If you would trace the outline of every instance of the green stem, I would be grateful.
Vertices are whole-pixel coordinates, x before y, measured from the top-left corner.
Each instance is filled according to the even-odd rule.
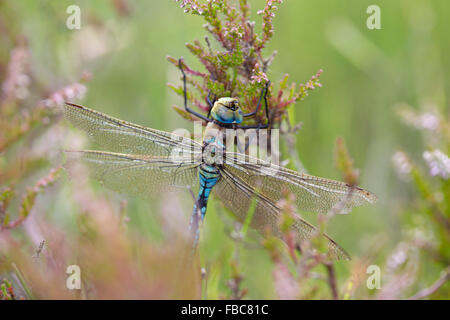
[[[29,299],[34,300],[35,298],[26,282],[24,277],[23,275],[15,263],[12,263],[12,266],[16,275],[18,278],[25,292]]]

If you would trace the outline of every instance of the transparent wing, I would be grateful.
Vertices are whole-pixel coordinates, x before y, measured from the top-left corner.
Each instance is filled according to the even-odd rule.
[[[197,170],[199,163],[191,161],[191,158],[185,159],[181,158],[177,160],[172,160],[168,157],[133,155],[99,151],[84,150],[86,151],[70,151],[67,153],[70,159],[68,165],[70,167],[74,160],[81,160],[87,165],[92,176],[101,182],[110,189],[123,193],[135,196],[156,195],[162,192],[170,192],[188,188],[189,187],[195,189],[197,184]]]
[[[130,123],[75,104],[66,103],[64,106],[64,117],[76,127],[86,132],[93,141],[95,143],[106,150],[114,152],[147,155],[164,155],[168,156],[174,153],[180,152],[201,153],[201,144],[191,139],[174,134],[145,127]]]
[[[278,227],[279,221],[280,210],[278,206],[261,192],[251,186],[239,176],[235,176],[232,172],[234,169],[226,164],[221,171],[221,178],[213,190],[226,207],[232,211],[242,223],[245,219],[254,200],[255,202],[255,209],[251,225],[252,227],[261,231],[268,225],[276,236],[282,236]],[[303,219],[297,216],[294,223],[293,227],[296,232],[297,239],[300,243],[311,238],[316,228]],[[349,255],[333,240],[329,236],[324,235],[328,241],[328,247],[330,255],[336,259],[350,259]]]
[[[297,209],[310,212],[326,213],[333,209],[340,213],[345,213],[350,212],[353,207],[368,203],[372,203],[376,202],[377,198],[374,194],[361,188],[349,185],[345,183],[300,173],[281,167],[271,164],[260,159],[253,158],[237,153],[226,153],[225,162],[228,165],[227,170],[234,176],[240,177],[244,181],[251,186],[260,190],[262,194],[275,203],[282,199],[284,191],[294,193]]]

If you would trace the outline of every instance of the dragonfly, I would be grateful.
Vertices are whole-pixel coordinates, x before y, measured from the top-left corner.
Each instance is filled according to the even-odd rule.
[[[327,213],[339,206],[340,213],[350,212],[353,207],[368,203],[373,203],[378,199],[374,194],[361,188],[344,183],[297,172],[239,152],[228,151],[220,136],[224,128],[232,125],[237,128],[245,118],[254,116],[259,110],[264,99],[267,113],[267,94],[269,83],[263,89],[255,111],[244,114],[237,98],[223,97],[211,102],[208,94],[207,100],[211,107],[207,117],[187,107],[186,77],[180,64],[183,73],[185,109],[207,123],[202,142],[183,136],[142,126],[118,119],[80,105],[66,102],[64,106],[64,117],[76,127],[86,132],[96,145],[100,146],[103,150],[91,150],[69,151],[90,168],[92,175],[110,189],[134,196],[153,196],[163,193],[188,189],[197,191],[190,222],[190,228],[195,231],[195,244],[198,239],[198,224],[204,220],[210,195],[214,194],[241,222],[245,221],[250,210],[254,210],[250,226],[261,231],[269,228],[273,234],[282,238],[279,222],[282,211],[278,202],[285,197],[286,192],[292,193],[298,210],[309,212]],[[309,241],[317,232],[317,228],[296,214],[292,228],[299,244]],[[331,238],[324,233],[329,255],[336,259],[349,259],[347,252]],[[252,126],[240,126],[244,128],[266,128],[267,124]]]

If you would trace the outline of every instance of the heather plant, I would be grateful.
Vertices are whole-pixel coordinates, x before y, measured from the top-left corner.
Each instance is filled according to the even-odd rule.
[[[0,152],[1,156],[0,175],[0,232],[1,236],[0,273],[15,280],[14,283],[6,278],[1,281],[1,299],[27,299],[35,297],[31,291],[20,269],[24,266],[11,259],[12,255],[9,250],[15,250],[23,253],[23,249],[31,243],[13,238],[14,230],[22,228],[24,223],[35,209],[36,203],[41,195],[46,193],[59,180],[61,173],[61,168],[54,157],[56,153],[52,147],[49,138],[52,134],[52,123],[57,119],[57,115],[50,107],[60,105],[67,99],[82,98],[86,89],[81,82],[56,90],[49,94],[50,90],[38,82],[31,66],[31,56],[27,43],[23,38],[18,36],[18,42],[9,47],[10,53],[6,66],[6,71],[2,76],[2,82],[0,100]],[[19,286],[21,294],[16,293],[14,286]],[[32,234],[28,231],[28,236],[33,240]]]
[[[179,3],[185,12],[201,16],[206,22],[204,27],[217,44],[211,43],[210,37],[205,36],[203,45],[199,40],[186,44],[187,49],[199,60],[205,70],[199,71],[192,69],[183,58],[178,59],[168,56],[168,61],[178,68],[183,68],[187,75],[187,82],[194,90],[189,90],[187,95],[188,101],[205,113],[209,110],[207,99],[231,96],[239,98],[244,114],[255,110],[262,90],[270,80],[267,75],[268,69],[276,55],[276,51],[265,55],[264,50],[274,33],[273,18],[282,0],[268,0],[263,8],[256,13],[262,18],[261,30],[258,34],[255,26],[256,22],[250,20],[250,5],[247,0],[235,1],[209,1],[183,0]],[[319,80],[321,69],[304,84],[288,83],[288,73],[280,79],[277,86],[271,85],[269,89],[268,100],[268,119],[265,118],[265,111],[261,108],[253,121],[257,124],[269,123],[269,127],[277,126],[286,115],[289,107],[307,96],[310,91],[322,86]],[[184,97],[183,87],[179,85],[168,84],[179,96]],[[184,117],[193,120],[195,119],[183,109],[175,105],[174,109]]]
[[[450,278],[450,253],[447,246],[450,241],[450,159],[448,155],[450,148],[450,124],[447,117],[436,110],[432,110],[421,112],[414,111],[411,107],[404,105],[398,108],[398,113],[403,122],[421,132],[426,149],[422,153],[422,159],[413,160],[411,155],[401,150],[396,151],[392,158],[393,164],[399,178],[412,187],[412,191],[417,195],[411,209],[404,209],[413,211],[412,217],[405,221],[407,231],[404,240],[400,242],[386,262],[386,268],[390,273],[391,283],[380,292],[379,297],[387,299],[405,298],[404,293],[408,288],[412,286],[416,278],[421,276],[421,261],[433,261],[440,273],[435,282],[428,288],[421,290],[409,298],[418,299],[431,295],[438,297],[445,297],[443,286],[447,285]]]

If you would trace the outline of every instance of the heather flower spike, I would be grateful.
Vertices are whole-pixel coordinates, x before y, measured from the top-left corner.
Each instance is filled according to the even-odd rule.
[[[210,37],[206,36],[203,43],[197,40],[185,45],[189,50],[201,63],[204,67],[204,71],[194,70],[187,65],[186,60],[181,61],[187,77],[187,82],[191,87],[187,94],[188,102],[203,112],[209,112],[207,100],[208,95],[218,97],[238,97],[244,113],[250,112],[255,109],[262,89],[270,81],[267,71],[277,52],[266,55],[263,52],[274,33],[273,20],[281,0],[267,0],[263,9],[256,12],[262,18],[260,34],[255,31],[255,22],[250,20],[250,6],[247,0],[236,2],[227,0],[219,1],[182,0],[177,1],[184,12],[202,16],[206,21],[205,28],[220,46],[211,46]],[[271,85],[267,96],[270,121],[271,126],[280,122],[287,111],[288,107],[306,97],[310,91],[322,86],[319,80],[321,69],[304,84],[287,83],[288,77],[287,73],[279,82],[277,86]],[[266,122],[263,110],[259,110],[255,118],[244,121],[246,125]],[[186,119],[193,120],[193,117],[182,108],[174,106],[175,110]],[[178,95],[184,96],[183,88],[181,85],[168,84]],[[179,60],[168,55],[168,61],[179,67]]]

